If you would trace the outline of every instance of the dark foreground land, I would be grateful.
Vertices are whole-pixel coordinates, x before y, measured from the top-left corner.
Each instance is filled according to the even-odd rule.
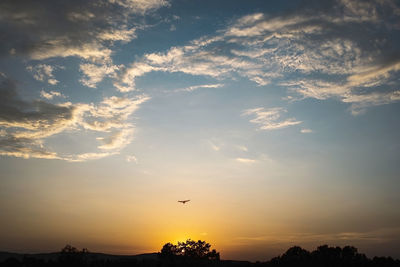
[[[59,267],[75,266],[92,267],[115,267],[141,266],[145,267],[194,266],[216,266],[220,267],[263,266],[267,267],[280,266],[296,266],[319,267],[323,266],[334,267],[344,266],[387,267],[396,266],[400,267],[400,260],[395,260],[390,257],[375,257],[371,259],[358,252],[356,248],[348,246],[343,248],[324,245],[311,252],[296,246],[289,249],[283,254],[266,262],[253,262],[241,261],[219,260],[219,254],[215,250],[198,253],[197,252],[189,254],[181,251],[175,254],[173,250],[163,248],[160,253],[143,254],[132,256],[127,256],[113,255],[98,253],[92,253],[86,250],[79,251],[72,246],[57,253],[37,254],[23,254],[0,252],[0,267]]]

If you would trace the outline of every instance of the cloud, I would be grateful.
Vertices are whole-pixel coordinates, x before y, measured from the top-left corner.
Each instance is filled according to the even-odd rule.
[[[33,73],[33,76],[36,80],[46,82],[52,85],[56,85],[59,81],[54,78],[53,72],[56,68],[56,67],[49,65],[43,64],[39,64],[35,66],[28,66],[27,69],[28,70]]]
[[[133,140],[134,125],[126,120],[139,108],[139,106],[150,98],[144,95],[133,98],[111,96],[103,99],[98,105],[93,104],[77,103],[73,104],[69,102],[53,104],[40,100],[27,101],[20,98],[14,81],[6,78],[0,83],[0,155],[28,158],[36,158],[57,159],[71,161],[83,161],[91,159],[96,159],[116,154]],[[70,135],[77,133],[89,132],[98,137],[97,140],[103,143],[97,147],[100,151],[70,154],[61,154],[46,148],[46,142],[49,137],[55,137],[59,134],[67,131]],[[54,91],[47,93],[42,91],[43,96],[49,98],[60,94]]]
[[[235,240],[241,243],[246,243],[250,242],[252,243],[255,241],[273,243],[293,243],[293,241],[298,242],[319,242],[323,240],[327,242],[336,242],[341,241],[346,242],[365,241],[369,241],[382,243],[390,241],[398,237],[400,233],[400,228],[381,228],[373,230],[362,232],[338,232],[322,234],[309,232],[299,232],[287,233],[274,234],[255,236],[244,236],[236,237]]]
[[[216,151],[220,151],[222,146],[221,144],[216,144],[216,142],[211,140],[208,140],[207,142],[211,148],[212,150]]]
[[[55,97],[61,97],[65,98],[65,96],[61,93],[57,91],[53,91],[47,92],[43,90],[42,89],[40,93],[41,97],[42,97],[49,100],[53,99]]]
[[[375,92],[367,94],[355,95],[357,94],[351,94],[345,95],[342,101],[347,103],[351,103],[350,109],[353,115],[357,115],[361,114],[365,112],[367,107],[388,104],[395,102],[400,101],[400,90],[392,92]]]
[[[190,92],[194,91],[198,89],[205,88],[219,88],[224,86],[224,84],[206,84],[202,85],[199,85],[191,86],[184,88],[182,88],[174,90],[174,92]]]
[[[252,109],[248,109],[243,111],[242,115],[250,116],[254,116],[255,118],[250,120],[250,122],[259,125],[259,130],[273,130],[280,129],[295,125],[302,123],[301,121],[298,121],[294,118],[290,118],[283,120],[279,120],[282,114],[288,112],[282,108],[272,108],[268,109],[262,108],[254,108]]]
[[[237,145],[236,148],[241,151],[246,152],[248,151],[248,148],[245,146],[241,145]]]
[[[0,126],[13,132],[14,136],[19,135],[20,137],[24,133],[14,129],[26,129],[28,133],[32,134],[40,132],[40,136],[47,136],[62,131],[63,127],[70,121],[73,119],[76,108],[70,105],[57,105],[38,100],[31,102],[27,102],[20,99],[16,91],[16,87],[13,81],[6,79],[0,85],[1,104],[0,111]]]
[[[0,2],[0,31],[2,39],[7,41],[0,43],[0,56],[14,55],[26,55],[32,59],[39,60],[56,57],[77,57],[94,62],[110,61],[111,51],[114,42],[129,42],[136,37],[136,29],[140,26],[140,18],[162,7],[168,6],[170,2],[163,0],[114,0],[86,1],[73,1],[61,2],[46,0],[35,2],[24,0],[16,2],[11,0],[5,0]]]
[[[349,104],[353,107],[362,105],[364,109],[374,105],[387,104],[398,101],[395,96],[387,97],[385,101],[368,101],[368,95],[384,91],[387,96],[395,94],[399,87],[398,74],[400,70],[400,57],[397,49],[398,41],[390,37],[398,32],[398,22],[400,18],[400,9],[397,2],[392,0],[382,1],[358,1],[336,0],[296,9],[296,11],[274,16],[262,13],[249,14],[236,20],[213,35],[200,37],[183,46],[177,46],[163,52],[146,54],[131,64],[119,74],[115,85],[123,92],[135,90],[135,79],[148,73],[158,71],[172,73],[179,72],[197,76],[206,76],[221,81],[227,81],[240,76],[254,82],[259,86],[278,85],[291,94],[285,99],[300,100],[306,98],[313,98],[321,100],[332,98]],[[352,103],[351,99],[364,99],[362,103]],[[365,94],[365,98],[357,97]]]
[[[305,128],[301,129],[300,133],[301,132],[302,133],[310,133],[314,132],[310,129]]]
[[[137,156],[131,155],[127,156],[126,155],[126,160],[127,162],[131,162],[138,163],[138,161],[136,157]]]
[[[118,152],[114,151],[115,152],[110,152],[94,153],[96,152],[89,153],[85,153],[65,156],[57,159],[65,160],[71,162],[84,162],[90,160],[95,160],[107,157],[118,154]]]
[[[360,73],[354,74],[348,77],[347,78],[349,86],[364,86],[368,87],[378,85],[383,82],[392,75],[391,74],[400,70],[400,59],[396,60],[397,61],[387,63],[384,65],[379,66],[379,65],[371,67],[365,71]]]
[[[106,138],[97,139],[103,141],[103,145],[102,145],[97,148],[104,150],[109,150],[120,149],[124,147],[130,143],[133,139],[133,135],[134,131],[133,128],[126,128],[128,129],[124,129],[117,131],[111,135]]]
[[[139,63],[134,63],[129,67],[123,70],[119,76],[113,84],[120,92],[127,92],[135,90],[135,78],[143,75],[152,71],[159,70],[161,70],[161,68],[157,68],[142,62],[137,62]]]
[[[257,160],[248,158],[236,158],[236,162],[237,161],[241,163],[248,164],[252,164],[257,162]]]
[[[115,84],[122,92],[127,91],[135,90],[135,79],[153,71],[159,71],[172,73],[176,72],[180,72],[192,75],[197,75],[208,76],[216,78],[228,77],[234,73],[251,78],[263,84],[267,83],[268,77],[273,76],[272,74],[265,75],[261,69],[262,65],[250,61],[229,56],[207,47],[217,41],[222,41],[222,36],[205,40],[204,38],[192,41],[189,45],[181,47],[174,47],[164,53],[153,53],[144,55],[142,59],[131,64],[120,76]]]
[[[176,31],[176,26],[175,25],[171,25],[169,30],[172,31]]]
[[[84,77],[79,81],[84,85],[88,87],[95,88],[96,88],[97,83],[101,82],[104,78],[105,77],[115,77],[116,72],[119,68],[119,66],[113,65],[98,65],[89,63],[85,63],[80,65],[80,70],[84,75]]]
[[[107,0],[111,3],[114,3],[119,5],[124,8],[127,8],[129,12],[134,13],[139,13],[143,14],[152,10],[157,9],[164,6],[170,6],[169,1],[163,0]]]
[[[100,32],[98,36],[99,39],[105,41],[120,41],[124,43],[128,42],[133,39],[136,38],[136,33],[135,35],[136,30],[135,28],[127,29],[122,28],[124,29],[111,29],[107,31]]]

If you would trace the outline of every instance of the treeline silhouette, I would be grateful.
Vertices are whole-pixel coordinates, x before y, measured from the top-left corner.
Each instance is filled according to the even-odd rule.
[[[197,267],[206,266],[231,267],[256,267],[260,266],[271,267],[306,267],[396,267],[400,267],[400,261],[389,257],[375,257],[371,259],[367,258],[364,254],[358,252],[357,248],[351,246],[339,247],[330,247],[327,245],[320,246],[315,250],[310,252],[298,246],[291,247],[285,253],[266,262],[255,262],[224,260],[220,260],[220,255],[215,249],[211,250],[211,245],[203,241],[194,241],[189,239],[185,242],[180,242],[176,245],[169,243],[165,244],[159,253],[136,255],[138,256],[124,256],[110,255],[98,253],[92,253],[85,249],[80,250],[69,245],[65,246],[59,253],[25,255],[8,253],[1,253],[0,263],[0,267],[115,267],[133,267],[137,266],[146,267],[174,267],[193,266]]]

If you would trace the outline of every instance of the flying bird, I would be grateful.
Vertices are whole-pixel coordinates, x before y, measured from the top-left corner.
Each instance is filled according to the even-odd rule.
[[[177,201],[183,204],[186,204],[184,203],[191,201],[189,200],[179,200]]]

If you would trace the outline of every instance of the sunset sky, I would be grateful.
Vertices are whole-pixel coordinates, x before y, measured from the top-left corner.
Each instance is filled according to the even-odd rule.
[[[254,0],[172,0],[30,1],[1,0],[0,9],[0,251],[25,252],[50,252],[59,250],[67,244],[103,253],[130,254],[157,252],[167,242],[183,241],[188,238],[205,240],[220,252],[223,259],[266,260],[297,244],[311,250],[322,244],[338,246],[352,245],[369,256],[400,256],[400,2],[395,0],[278,1]],[[181,199],[192,199],[187,205],[177,203]]]

